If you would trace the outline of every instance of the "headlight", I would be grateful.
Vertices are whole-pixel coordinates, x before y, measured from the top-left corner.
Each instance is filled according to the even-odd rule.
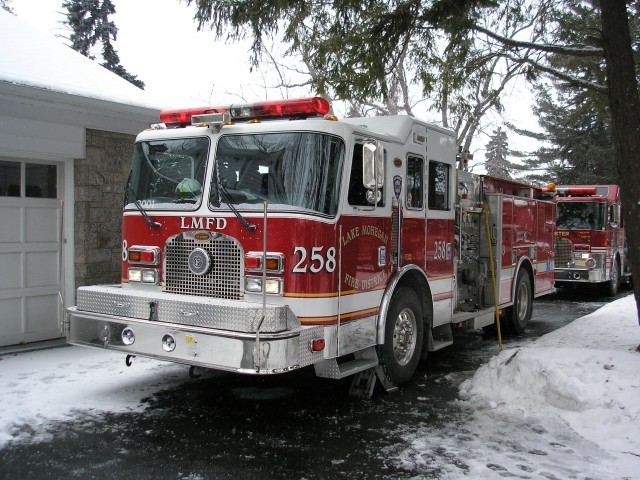
[[[278,295],[282,295],[283,291],[283,280],[280,278],[266,277],[266,286],[265,290],[267,294]],[[263,279],[262,277],[252,276],[246,276],[245,279],[245,291],[252,293],[262,293]]]
[[[138,283],[157,284],[158,276],[158,271],[155,269],[150,269],[128,268],[128,278],[129,282]]]

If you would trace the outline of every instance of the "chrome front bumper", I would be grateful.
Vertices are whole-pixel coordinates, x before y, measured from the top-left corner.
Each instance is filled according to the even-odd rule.
[[[606,281],[605,273],[600,269],[594,269],[590,270],[586,269],[566,268],[568,269],[555,269],[554,274],[554,278],[555,282],[560,283],[564,282],[571,283],[601,283]]]
[[[65,335],[69,343],[120,351],[127,354],[145,356],[173,362],[241,373],[262,374],[280,373],[323,361],[323,352],[312,352],[309,347],[313,339],[323,338],[324,327],[302,327],[287,306],[267,306],[262,324],[257,332],[262,316],[262,306],[253,303],[122,289],[117,286],[97,286],[78,288],[78,306],[68,309]],[[135,339],[123,339],[123,333],[128,328]],[[174,350],[168,350],[167,343],[173,344]]]

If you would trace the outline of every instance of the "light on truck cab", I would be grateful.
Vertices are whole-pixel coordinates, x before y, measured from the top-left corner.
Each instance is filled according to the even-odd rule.
[[[276,295],[283,295],[283,278],[266,277],[266,286],[265,290],[267,294]],[[263,278],[259,276],[247,276],[245,279],[245,291],[251,293],[263,293]]]
[[[590,252],[591,248],[592,247],[588,244],[574,244],[574,251],[579,252]]]
[[[556,192],[556,185],[553,183],[549,183],[547,186],[547,187],[546,191],[550,193]]]
[[[160,122],[169,127],[173,127],[191,125],[192,116],[213,113],[227,113],[226,110],[212,107],[199,107],[195,108],[178,109],[170,110],[165,110],[160,112]]]
[[[561,187],[556,189],[558,194],[564,196],[592,196],[596,195],[596,188],[592,187]]]
[[[282,273],[284,270],[284,255],[280,253],[275,253],[267,252],[265,261],[267,273]],[[256,272],[262,271],[262,252],[248,252],[245,258],[245,271]]]
[[[159,265],[160,255],[160,250],[158,247],[138,246],[133,246],[128,249],[127,256],[129,263],[134,264],[155,265]]]
[[[158,271],[155,269],[133,268],[128,268],[128,281],[131,283],[135,283],[158,284]]]
[[[182,127],[191,125],[193,116],[200,116],[213,113],[228,113],[231,119],[235,121],[301,117],[324,116],[330,111],[330,104],[322,97],[309,97],[298,99],[289,99],[273,101],[266,101],[242,104],[234,104],[226,106],[206,107],[167,110],[160,112],[160,121],[169,127]]]

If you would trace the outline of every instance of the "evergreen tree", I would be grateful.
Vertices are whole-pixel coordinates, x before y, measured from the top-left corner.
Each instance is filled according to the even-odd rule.
[[[13,14],[14,13],[11,6],[11,0],[0,0],[0,7],[8,12]]]
[[[510,171],[514,166],[506,159],[509,152],[508,146],[507,133],[498,127],[491,136],[489,141],[486,146],[485,163],[485,167],[489,175],[500,178],[508,179],[512,179]]]
[[[66,23],[72,30],[70,38],[72,48],[92,60],[96,59],[92,52],[92,48],[99,43],[101,47],[102,66],[123,78],[143,90],[145,84],[134,75],[128,72],[120,63],[119,57],[111,42],[117,39],[117,28],[114,22],[109,20],[109,16],[117,12],[111,0],[67,0],[61,6],[67,10]]]

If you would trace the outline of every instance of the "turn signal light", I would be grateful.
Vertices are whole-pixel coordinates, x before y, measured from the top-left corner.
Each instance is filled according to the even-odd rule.
[[[157,265],[159,262],[160,255],[160,251],[158,247],[134,246],[129,248],[127,254],[127,258],[130,263],[134,264]]]
[[[310,346],[310,350],[314,352],[323,351],[325,347],[325,339],[316,339],[311,341]]]

